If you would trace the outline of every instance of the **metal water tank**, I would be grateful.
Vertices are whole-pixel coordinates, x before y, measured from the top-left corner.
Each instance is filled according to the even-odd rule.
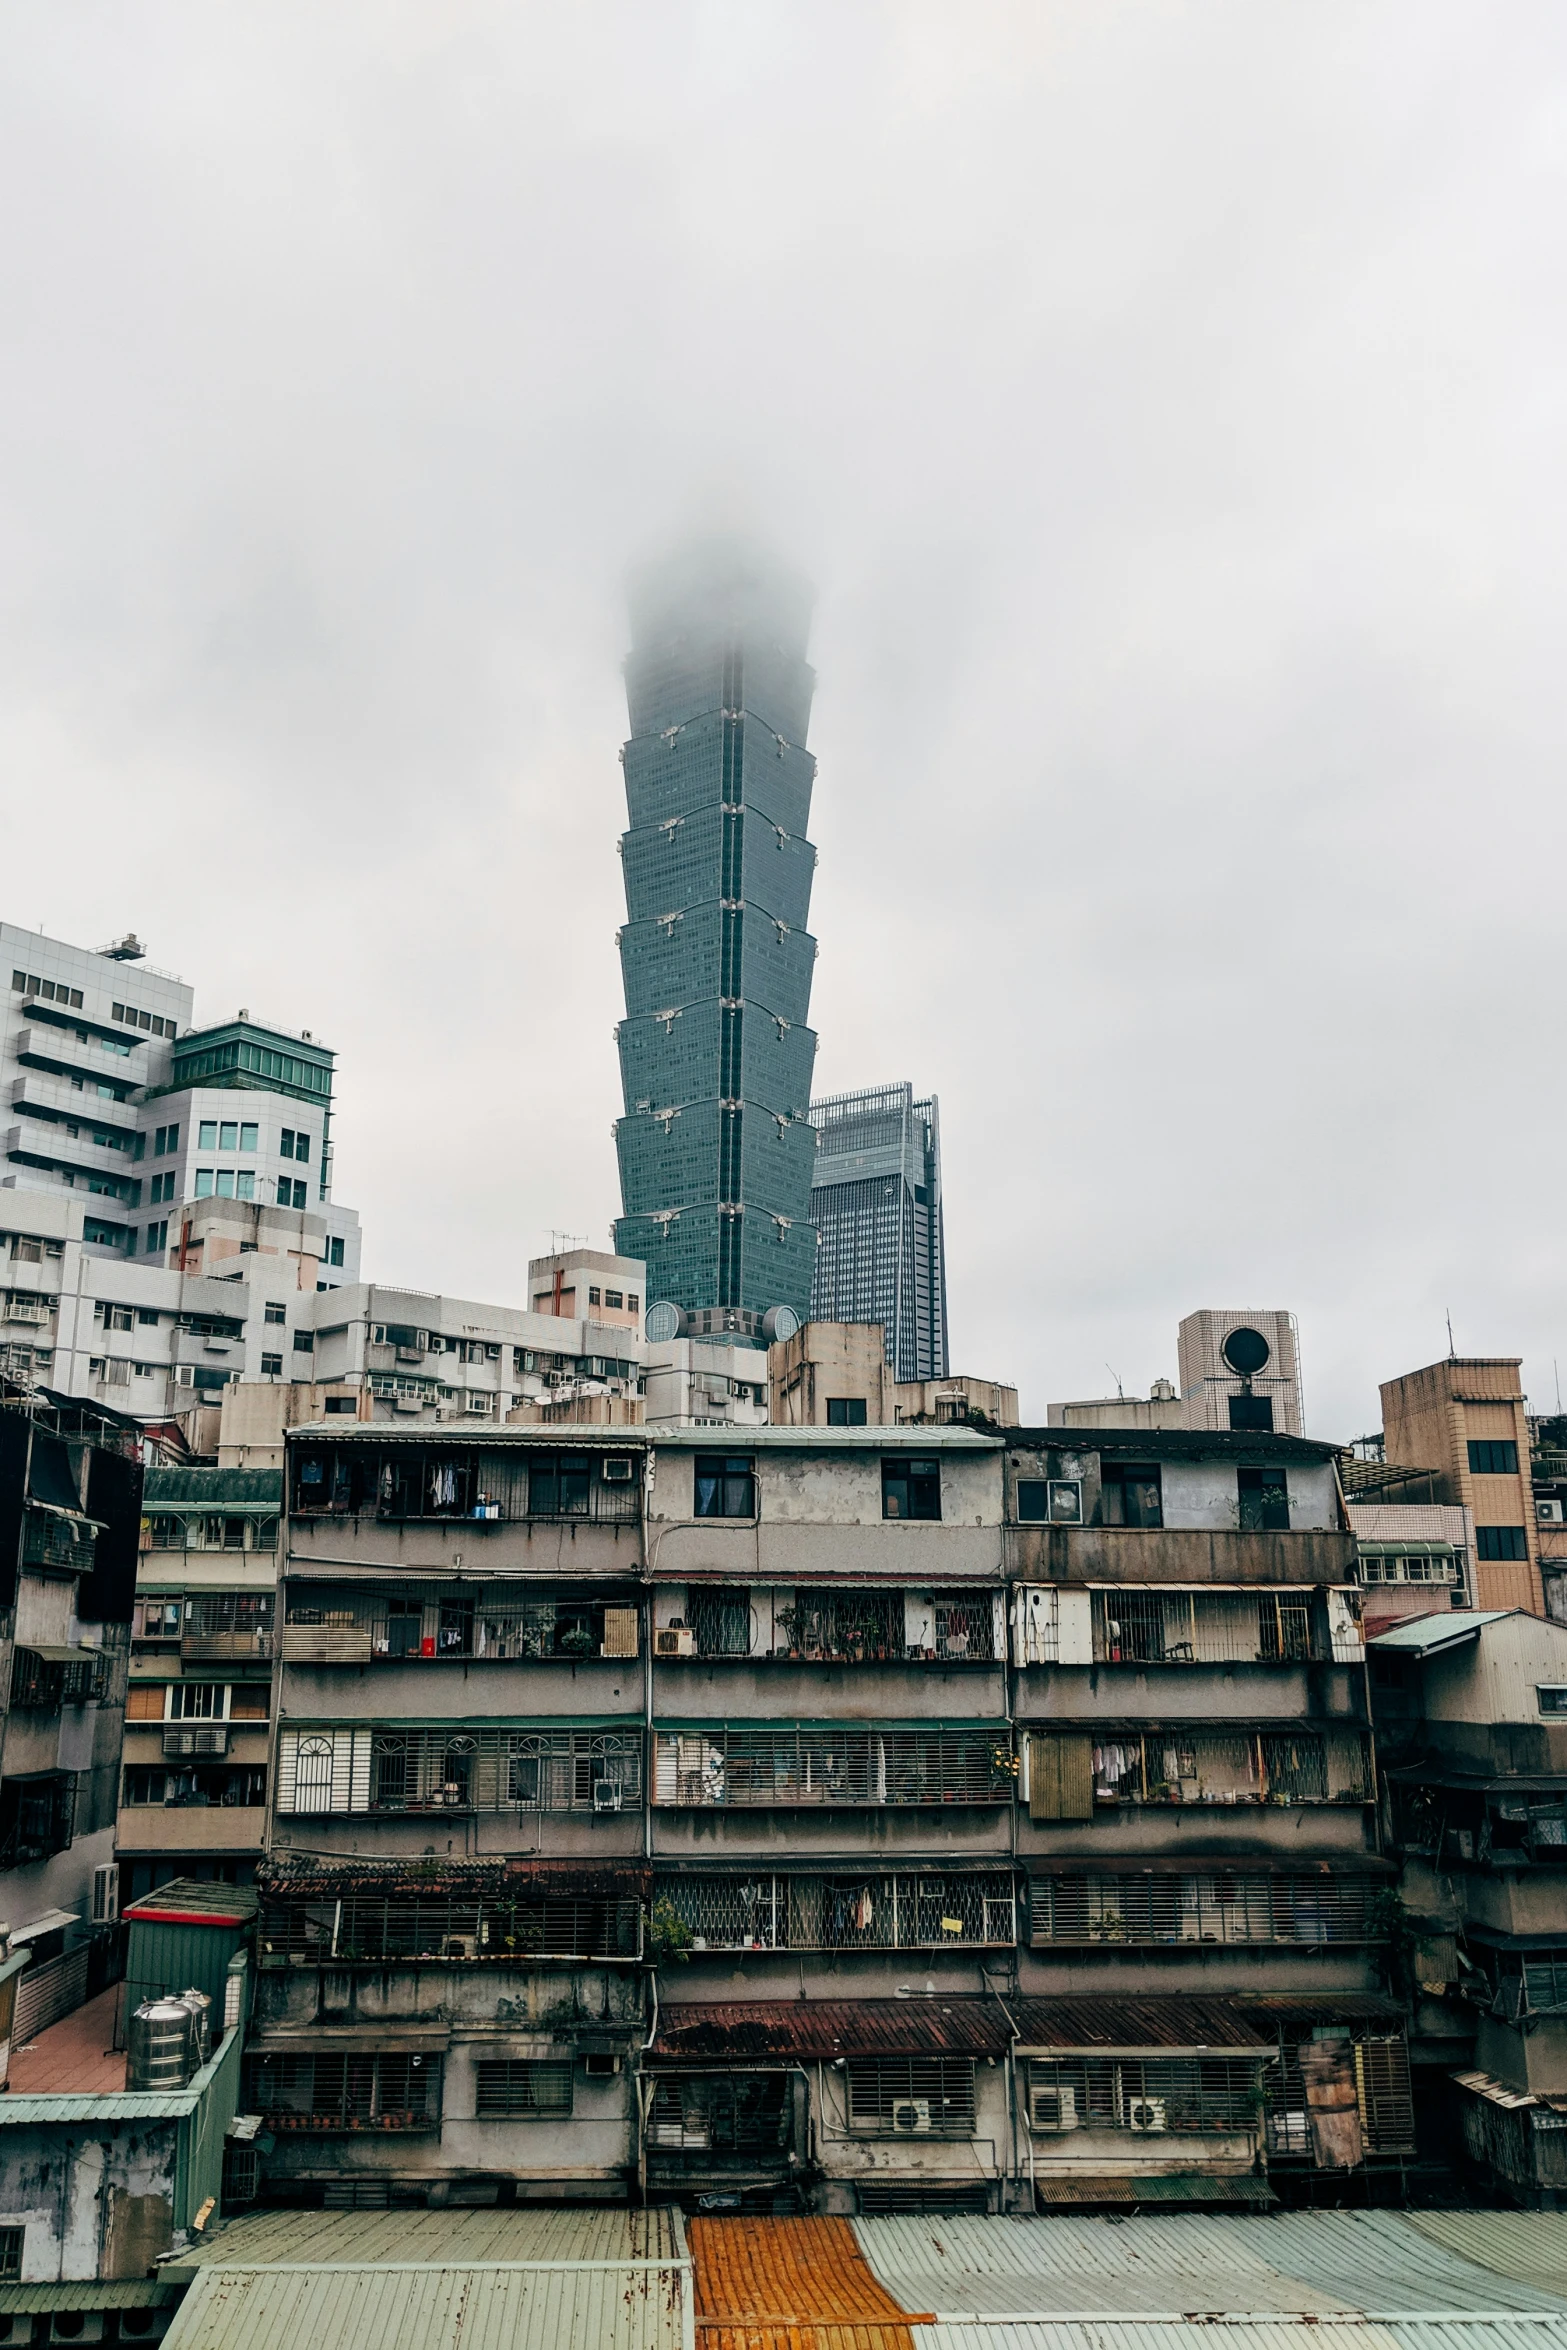
[[[192,1986],[179,1995],[180,2000],[191,2012],[194,2024],[195,2063],[198,2068],[209,2060],[211,2052],[210,2014],[212,2003],[211,1996]]]
[[[163,2092],[184,2088],[198,2067],[196,2060],[197,2024],[192,2010],[183,1999],[171,1998],[145,2002],[132,2012],[128,2030],[127,2090]]]

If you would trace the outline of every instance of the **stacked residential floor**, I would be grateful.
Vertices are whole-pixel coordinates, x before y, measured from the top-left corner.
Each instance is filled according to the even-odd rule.
[[[698,2208],[869,2214],[1268,2203],[1307,2195],[1330,2169],[1335,2193],[1400,2193],[1417,2152],[1404,2023],[1381,1971],[1386,1918],[1354,1560],[1330,1447],[1274,1434],[858,1427],[725,1431],[515,1427],[486,1433],[330,1424],[289,1433],[269,1827],[247,2107],[266,2116],[256,2196],[372,2203],[644,2196]]]

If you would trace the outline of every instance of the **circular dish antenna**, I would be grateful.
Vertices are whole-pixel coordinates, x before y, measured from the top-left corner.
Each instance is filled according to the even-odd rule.
[[[684,1310],[672,1301],[658,1300],[649,1305],[645,1318],[645,1335],[652,1343],[668,1343],[682,1336],[687,1326],[687,1318]]]
[[[1262,1334],[1250,1326],[1239,1326],[1229,1332],[1222,1344],[1221,1351],[1223,1359],[1231,1371],[1239,1377],[1250,1377],[1261,1371],[1271,1359],[1271,1349]]]
[[[761,1327],[763,1335],[769,1343],[784,1341],[795,1335],[801,1326],[800,1316],[790,1305],[780,1304],[767,1310],[762,1317]]]

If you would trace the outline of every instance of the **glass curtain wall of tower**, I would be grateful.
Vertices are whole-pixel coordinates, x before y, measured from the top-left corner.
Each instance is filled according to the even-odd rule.
[[[806,837],[815,764],[805,746],[815,676],[805,660],[810,591],[745,549],[713,546],[689,551],[638,579],[631,594],[632,650],[625,666],[631,732],[622,752],[630,824],[620,843],[628,919],[619,936],[626,1010],[617,1034],[625,1109],[616,1129],[623,1212],[615,1226],[617,1252],[647,1260],[649,1297],[681,1307],[697,1333],[726,1329],[759,1336],[762,1315],[781,1305],[805,1317],[816,1251],[809,1200],[816,1141],[808,1117],[816,1038],[807,1024],[816,943],[806,928],[816,852]]]
[[[810,1305],[811,1319],[883,1324],[887,1362],[900,1382],[944,1378],[949,1370],[938,1102],[915,1099],[912,1085],[905,1083],[824,1098],[810,1108],[818,1146],[811,1198],[818,1248]]]

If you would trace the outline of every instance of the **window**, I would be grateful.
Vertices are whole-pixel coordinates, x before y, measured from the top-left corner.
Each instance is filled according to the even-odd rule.
[[[216,1150],[218,1146],[218,1125],[216,1121],[204,1120],[199,1123],[198,1132],[198,1148],[205,1150]]]
[[[1470,1440],[1467,1445],[1468,1465],[1471,1474],[1499,1475],[1504,1474],[1518,1474],[1518,1455],[1516,1442],[1512,1440]]]
[[[601,1304],[601,1293],[599,1288],[590,1286],[588,1293],[588,1299],[590,1306]]]
[[[626,1310],[632,1313],[639,1312],[639,1294],[628,1292],[626,1296]]]
[[[260,1359],[260,1371],[262,1377],[281,1377],[283,1369],[283,1356],[277,1353],[263,1353]]]
[[[1047,1522],[1049,1513],[1048,1503],[1049,1483],[1043,1479],[1018,1479],[1016,1487],[1016,1506],[1018,1522],[1023,1524]]]
[[[940,1463],[937,1459],[903,1456],[882,1461],[883,1519],[939,1521],[941,1517]]]
[[[304,1181],[281,1177],[277,1181],[277,1204],[286,1208],[304,1209],[307,1203],[307,1187]]]
[[[757,1515],[753,1457],[699,1453],[694,1458],[694,1513],[696,1517],[750,1519]]]
[[[334,1268],[341,1268],[344,1264],[344,1239],[340,1237],[331,1237],[326,1244],[326,1257],[324,1261]]]
[[[620,1290],[606,1289],[604,1293],[603,1301],[606,1307],[618,1309],[623,1308],[623,1294]]]
[[[297,1130],[295,1137],[294,1155],[297,1162],[308,1162],[311,1154],[311,1136],[303,1130]]]
[[[1557,1717],[1567,1717],[1567,1685],[1537,1685],[1538,1710],[1542,1716]]]
[[[847,2068],[848,2121],[852,2130],[885,2135],[970,2135],[975,2127],[974,2065],[971,2059],[921,2056],[849,2061]]]
[[[261,2053],[248,2060],[247,2105],[266,2114],[268,2128],[276,2131],[415,2130],[436,2128],[440,2116],[442,2063],[438,2055],[357,2052],[327,2054]]]
[[[198,1169],[195,1174],[194,1195],[197,1200],[213,1196],[215,1178],[214,1169]]]
[[[243,1122],[240,1127],[239,1150],[245,1153],[255,1153],[258,1148],[259,1127],[257,1123]]]
[[[146,1253],[158,1253],[167,1245],[168,1220],[161,1220],[148,1226],[146,1233]]]
[[[477,2082],[476,2113],[478,2118],[532,2119],[570,2115],[573,2102],[573,2066],[569,2060],[481,2060],[476,2067]]]
[[[0,2229],[0,2281],[12,2282],[21,2280],[22,2260],[25,2231],[23,2226],[8,2226]]]
[[[1282,1469],[1243,1467],[1237,1470],[1239,1524],[1241,1531],[1286,1531],[1290,1524],[1286,1472]]]
[[[218,1149],[227,1152],[238,1150],[240,1126],[237,1121],[220,1121]]]
[[[264,1322],[269,1325],[283,1326],[286,1321],[286,1304],[276,1301],[268,1301],[264,1307]]]
[[[533,1516],[564,1517],[584,1516],[588,1513],[591,1464],[589,1455],[584,1452],[534,1456],[529,1463],[529,1514]]]
[[[133,1312],[131,1308],[101,1303],[98,1309],[98,1319],[102,1327],[109,1330],[128,1332],[133,1328]]]
[[[1158,1465],[1105,1462],[1102,1466],[1102,1514],[1104,1524],[1150,1529],[1162,1528],[1161,1472]]]
[[[867,1425],[867,1399],[856,1397],[829,1397],[827,1401],[827,1426],[855,1427]]]
[[[226,1719],[227,1690],[224,1684],[183,1681],[169,1684],[167,1719],[172,1721],[189,1720],[215,1721]]]
[[[1273,1402],[1271,1397],[1243,1394],[1228,1398],[1229,1425],[1232,1430],[1256,1432],[1272,1432],[1274,1428]]]
[[[293,1334],[293,1352],[298,1353],[309,1353],[313,1352],[314,1334],[304,1330],[296,1330]]]
[[[1481,1526],[1476,1529],[1476,1557],[1482,1561],[1501,1561],[1526,1560],[1528,1556],[1525,1529],[1521,1526]]]

